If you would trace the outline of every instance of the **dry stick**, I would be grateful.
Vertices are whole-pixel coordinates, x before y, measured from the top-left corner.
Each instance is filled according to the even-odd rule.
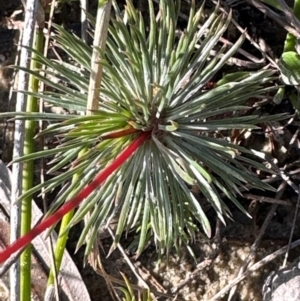
[[[237,29],[243,34],[244,33],[246,38],[251,42],[251,44],[261,52],[264,58],[260,60],[254,57],[254,56],[247,52],[242,49],[239,49],[241,50],[237,52],[239,52],[247,58],[255,63],[259,64],[264,62],[265,61],[265,57],[273,64],[276,66],[278,66],[277,65],[269,55],[264,51],[261,48],[251,37],[245,30],[246,29],[241,28],[241,26],[232,18],[231,22],[232,22]],[[222,12],[228,16],[229,12],[227,12],[224,8],[220,7],[219,8]],[[220,42],[221,40],[224,44],[226,40],[225,39],[221,37]],[[212,2],[216,5],[217,5],[217,2],[215,1]]]
[[[262,182],[269,184],[271,184],[275,182],[279,181],[283,179],[281,175],[279,173],[278,175],[270,177],[266,179],[263,179]],[[254,188],[250,186],[252,185],[247,184],[240,187],[239,186],[239,190],[240,192],[249,191],[249,189]],[[284,179],[288,178],[288,180],[290,176],[295,176],[296,174],[300,174],[300,169],[297,169],[297,170],[289,172],[286,174],[286,178]],[[225,197],[226,195],[223,193],[220,194],[221,197]],[[278,169],[281,173],[283,171],[277,167],[276,173]],[[288,184],[291,182],[290,180]]]
[[[282,11],[285,15],[287,22],[291,22],[291,24],[295,27],[298,32],[300,31],[300,23],[296,16],[295,15],[293,11],[287,4],[284,0],[277,0],[277,2],[281,5],[283,9]]]
[[[10,241],[13,242],[19,237],[20,231],[20,204],[16,202],[22,191],[22,185],[23,163],[14,163],[12,169],[12,174],[11,205],[10,218],[11,224],[10,237]],[[22,44],[23,46],[32,47],[33,41],[33,36],[37,13],[38,4],[38,0],[27,0],[25,14],[24,27],[22,39]],[[15,120],[15,126],[14,139],[13,158],[18,158],[23,155],[23,151],[25,131],[25,120]],[[17,261],[10,269],[10,301],[18,301],[20,296],[20,273],[19,264]],[[28,69],[30,66],[30,51],[26,48],[22,46],[20,55],[20,62],[19,66]],[[26,91],[28,86],[28,81],[29,75],[24,71],[20,70],[18,76],[18,90],[22,91]],[[24,93],[18,93],[16,103],[16,112],[26,112],[26,102],[27,98]]]
[[[120,244],[121,243],[117,243],[116,245],[123,256],[128,265],[134,274],[143,286],[143,288],[148,289],[149,291],[149,286],[147,284],[138,273],[134,265],[133,265]],[[110,234],[110,235],[115,242],[115,237],[111,228],[108,225],[108,230]]]
[[[287,175],[291,177],[295,176],[299,174],[300,174],[300,168],[296,169],[292,171],[287,172]],[[288,169],[290,166],[293,166],[293,163],[289,164],[287,166]],[[297,164],[299,163],[298,161]]]
[[[291,242],[292,242],[292,239],[295,227],[296,222],[299,209],[300,198],[300,194],[298,194],[298,196],[296,208],[291,231],[288,244],[288,250],[286,254],[285,255],[285,259],[284,259],[282,267],[285,267],[287,263],[288,256]],[[300,130],[298,128],[290,141],[289,145],[290,147],[293,145],[297,138]],[[300,190],[300,185],[299,187],[299,192]]]
[[[143,279],[147,279],[149,283],[151,283],[152,286],[155,287],[156,290],[160,292],[166,293],[167,291],[159,282],[151,273],[145,266],[144,267],[140,261],[136,261],[133,263],[138,272],[143,278]]]
[[[253,265],[249,267],[247,271],[246,271],[241,275],[237,277],[227,285],[219,292],[212,298],[207,301],[216,301],[223,297],[232,287],[236,285],[252,273],[261,268],[266,264],[272,261],[279,256],[283,254],[288,250],[288,246],[285,246],[278,250],[265,257],[260,261]],[[290,249],[300,246],[300,239],[290,244]]]
[[[152,291],[154,295],[156,295],[160,297],[164,297],[169,299],[167,300],[180,301],[187,301],[182,298],[167,293],[163,293],[159,292],[154,289]],[[109,277],[110,281],[123,287],[124,287],[127,285],[125,281],[117,278],[113,276],[109,275],[106,276]],[[144,289],[139,286],[134,284],[130,284],[132,288],[138,291],[142,291]],[[104,277],[103,274],[103,272],[98,270],[96,271],[100,276]]]
[[[235,26],[241,33],[245,32],[245,34],[246,38],[250,41],[253,46],[260,51],[263,57],[262,59],[254,61],[253,58],[255,58],[254,56],[247,52],[242,49],[240,49],[240,53],[257,64],[258,66],[256,67],[259,67],[259,63],[260,64],[264,62],[266,57],[271,64],[271,65],[277,68],[278,68],[277,64],[268,53],[264,50],[262,48],[259,44],[255,42],[245,29],[241,28],[239,24],[233,19],[232,18],[232,22]],[[222,41],[223,38],[219,39]],[[223,11],[222,7],[221,10]],[[252,66],[249,67],[252,68]]]
[[[268,158],[270,159],[267,160],[268,162],[278,175],[280,177],[298,194],[299,194],[300,189],[298,189],[297,185],[294,184],[290,179],[290,177],[291,173],[287,174],[284,171],[284,169],[280,169],[272,160],[272,159]],[[290,145],[291,147],[291,144]]]
[[[15,70],[13,70],[11,88],[10,86],[9,93],[7,107],[6,106],[7,112],[10,112],[11,110],[12,103],[16,93],[13,91],[17,90],[17,84],[18,84],[16,79],[17,77],[17,73],[19,73]],[[22,31],[20,31],[20,33],[18,36],[18,41],[15,59],[14,61],[14,65],[18,65],[20,53],[22,33]],[[7,133],[10,121],[6,118],[5,119],[5,125],[3,133],[3,151],[6,147],[6,140],[8,136]]]
[[[268,224],[276,210],[277,206],[277,205],[274,204],[271,209],[261,229],[259,234],[251,248],[250,253],[247,258],[239,272],[239,276],[240,275],[244,272],[252,258],[257,248],[262,236],[263,235]],[[276,164],[273,163],[272,160],[268,160],[271,164],[274,170],[279,173],[284,182],[282,182],[280,186],[276,195],[276,199],[280,199],[282,196],[287,184],[290,185],[297,193],[297,188],[295,184],[284,174],[284,171],[279,169]],[[235,292],[237,287],[235,286],[230,292],[228,299],[230,301],[232,298]],[[289,144],[290,148],[295,141],[295,137],[293,136]],[[292,234],[291,234],[288,246],[287,252],[289,251],[292,237]],[[297,212],[294,219],[294,223],[295,223],[295,219],[297,214]],[[299,197],[298,199],[298,204],[299,202]],[[286,254],[286,259],[288,255]],[[299,206],[299,204],[296,205]]]
[[[95,255],[97,256],[96,261],[97,259],[97,266],[94,268],[95,272],[102,276],[105,280],[107,287],[108,290],[111,296],[114,300],[119,299],[117,300],[121,301],[120,297],[119,296],[116,292],[116,290],[109,275],[107,273],[102,263],[100,255],[100,252],[99,252]],[[100,239],[99,238],[98,244],[102,247]]]
[[[104,52],[105,48],[108,28],[112,0],[108,0],[106,4],[102,4],[102,7],[98,10],[97,21],[94,37],[94,41],[93,46],[94,46],[91,60],[91,72],[89,86],[89,91],[87,103],[87,112],[94,113],[92,112],[98,109],[98,104],[100,100],[99,93],[99,89],[101,85],[102,75],[102,65],[99,63],[101,59],[101,54],[99,53],[99,49]]]
[[[87,36],[88,24],[87,17],[88,5],[88,1],[86,0],[80,0],[81,8],[81,38],[86,44],[87,42]]]
[[[295,36],[296,38],[300,39],[300,34],[296,29],[289,25],[289,23],[283,18],[265,5],[255,0],[246,0],[247,2],[255,7],[267,16],[274,20],[287,31],[291,34]]]
[[[280,179],[280,178],[286,182],[298,195],[300,191],[296,185],[290,180],[290,176],[295,174],[295,172],[289,172],[286,174],[283,169],[280,168],[273,162],[271,157],[265,154],[262,155],[264,156],[260,156],[261,158],[265,160],[270,164],[272,168],[277,174],[277,175],[268,179],[264,179],[263,182],[266,183],[272,183]],[[251,187],[249,185],[245,185],[239,188],[240,192],[247,190]],[[262,154],[261,151],[260,154]],[[298,169],[297,172],[298,174]]]
[[[244,50],[241,48],[240,48],[236,51],[251,61],[257,64],[260,64],[264,62],[265,60],[264,58],[260,59],[257,58],[248,52]],[[261,50],[259,46],[244,29],[240,27],[238,23],[232,18],[231,21],[240,32],[240,33],[245,35],[245,37],[252,43],[250,44],[254,45],[260,52]],[[232,45],[234,44],[222,37],[220,37],[220,41],[225,45],[233,46]],[[220,10],[228,16],[230,14],[229,13],[225,11],[222,7],[219,7]],[[263,51],[262,54],[264,55]],[[215,4],[217,3],[215,2],[214,2]]]
[[[275,176],[270,177],[266,179],[261,180],[265,183],[271,184],[273,183],[281,180],[283,178],[279,175],[277,175]],[[296,169],[298,170],[292,171],[287,173],[287,176],[291,177],[293,176],[297,176],[295,175],[300,174],[300,169]],[[250,186],[246,185],[240,188],[240,192],[247,191],[249,190]]]
[[[256,68],[261,67],[266,64],[264,59],[260,62],[259,63],[253,62],[248,61],[232,57],[228,59],[226,63],[228,65],[235,65],[241,67],[252,68]],[[224,45],[232,46],[234,44],[223,38],[221,39]],[[212,56],[216,56],[218,52],[214,50],[211,50],[210,53]],[[220,54],[220,57],[223,57],[224,55],[225,54]],[[196,47],[198,46],[197,44]]]
[[[291,181],[288,175],[286,175],[284,171],[279,169],[271,160],[270,162],[271,164],[273,169],[277,172],[278,172],[280,177],[298,194],[299,194],[299,190],[300,191],[296,185]]]
[[[13,264],[17,262],[20,256],[23,251],[23,249],[19,251],[8,259],[0,268],[0,278],[10,269]]]
[[[128,265],[134,274],[137,278],[139,282],[140,283],[141,283],[143,289],[146,289],[150,291],[150,289],[148,285],[140,275],[138,271],[138,269],[131,261],[124,250],[120,243],[115,244],[123,256]],[[108,226],[108,231],[113,240],[115,240],[115,237],[111,228],[111,227]]]
[[[242,275],[246,270],[249,264],[255,255],[255,254],[263,236],[265,233],[266,229],[274,215],[275,212],[278,206],[277,204],[273,204],[260,230],[258,235],[255,240],[246,259],[244,261],[238,273],[238,276]],[[282,182],[278,189],[277,193],[276,194],[276,199],[280,199],[282,196],[285,190],[286,186],[286,182]],[[237,288],[237,286],[234,286],[231,290],[229,294],[228,301],[232,300]]]
[[[282,180],[287,181],[287,185],[288,183],[294,190],[298,195],[298,189],[296,185],[288,178],[293,177],[294,177],[299,174],[300,174],[300,168],[295,170],[284,173],[284,170],[280,168],[280,169],[269,160],[268,159],[268,163],[272,164],[272,166],[276,172],[278,174],[274,176],[262,180],[262,182],[270,184]],[[251,186],[247,184],[240,187],[239,190],[240,192],[249,191],[250,188],[251,190]],[[295,163],[291,163],[284,168],[284,169],[288,168],[292,168],[293,166],[299,164],[300,162],[298,161],[293,162]],[[225,196],[225,194],[221,194],[221,198]]]
[[[293,221],[292,227],[289,239],[288,245],[288,249],[285,255],[285,256],[282,267],[284,268],[286,266],[289,252],[291,243],[292,242],[292,238],[293,236],[296,223],[298,213],[299,209],[300,197],[300,193],[298,196],[296,208]],[[299,189],[300,191],[300,187],[299,185]]]
[[[286,206],[290,206],[294,205],[289,201],[286,201],[274,198],[267,197],[263,196],[255,195],[248,193],[250,194],[243,194],[243,198],[244,198],[260,202],[264,202],[269,203]]]
[[[297,129],[291,139],[289,143],[289,148],[291,148],[293,144],[294,144],[298,137],[299,131],[300,133],[300,128],[297,128]]]
[[[109,24],[110,14],[112,4],[112,0],[108,0],[104,5],[103,3],[101,7],[98,7],[97,17],[94,38],[93,47],[94,45],[91,61],[91,71],[89,83],[89,90],[87,102],[86,113],[87,115],[91,115],[98,109],[98,105],[100,100],[100,95],[99,90],[101,86],[103,68],[100,62],[102,54],[99,53],[99,49],[104,53],[105,49],[108,29]],[[97,259],[100,255],[97,243],[95,241],[93,245],[92,252],[88,256],[88,261],[95,270],[97,267]],[[91,214],[89,211],[85,216],[84,219],[85,224],[87,224],[90,218]],[[90,231],[87,234],[86,241],[90,240],[92,235]]]
[[[238,52],[251,61],[256,64],[261,64],[265,62],[265,60],[264,58],[260,59],[257,58],[251,54],[244,50],[240,48],[237,52]],[[262,50],[258,47],[260,46],[255,42],[253,40],[246,31],[239,26],[237,22],[232,19],[233,24],[236,26],[241,33],[241,34],[245,34],[245,36],[258,50]],[[219,40],[225,45],[232,46],[233,44],[233,43],[226,39],[222,37],[221,36]],[[238,60],[237,58],[236,60]],[[227,14],[228,16],[228,13]]]

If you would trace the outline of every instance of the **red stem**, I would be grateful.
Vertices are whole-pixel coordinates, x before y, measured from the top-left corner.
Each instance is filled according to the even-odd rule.
[[[32,229],[27,234],[20,238],[5,249],[4,251],[0,252],[0,263],[5,261],[14,253],[28,245],[31,241],[45,230],[62,219],[63,216],[76,207],[97,188],[116,170],[138,149],[149,136],[151,132],[144,132],[138,137],[125,149],[120,153],[114,161],[97,175],[94,180],[83,189],[77,196],[73,198],[62,206],[54,213],[48,217],[43,220]]]

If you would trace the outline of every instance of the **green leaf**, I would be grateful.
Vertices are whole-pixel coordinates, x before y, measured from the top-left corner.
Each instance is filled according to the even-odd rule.
[[[289,52],[284,52],[281,57],[278,64],[281,74],[283,82],[287,85],[291,85],[298,86],[300,83],[300,55],[293,51],[287,51]]]

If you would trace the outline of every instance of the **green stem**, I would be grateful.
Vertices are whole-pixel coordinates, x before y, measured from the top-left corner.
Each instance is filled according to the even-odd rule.
[[[65,215],[64,216],[61,223],[57,241],[54,253],[54,259],[55,267],[52,267],[48,278],[47,287],[54,285],[55,277],[56,273],[54,273],[60,269],[60,268],[66,245],[68,239],[69,231],[66,231],[72,218],[74,214],[74,209],[73,209]],[[80,174],[75,174],[73,177],[72,182],[77,181],[78,178],[80,178]],[[84,149],[79,153],[78,158],[80,158],[86,151],[86,149]],[[75,195],[70,195],[70,199],[71,198]]]
[[[20,301],[31,301],[31,245],[28,245],[22,254],[20,260]],[[31,204],[32,200],[31,196],[23,199],[21,206],[21,235],[23,236],[31,230]],[[25,123],[24,155],[30,154],[35,151],[34,143],[34,139],[36,124],[36,122],[28,119]],[[23,192],[24,193],[33,187],[34,161],[32,160],[23,163],[23,178],[22,182]],[[33,48],[41,52],[43,48],[43,33],[42,29],[38,29],[35,33],[34,43]],[[38,102],[36,97],[28,96],[26,112],[38,112]],[[29,90],[33,92],[38,92],[39,80],[30,75],[29,84]],[[31,61],[31,70],[40,68],[40,64],[33,60]],[[33,53],[33,58],[36,56]]]

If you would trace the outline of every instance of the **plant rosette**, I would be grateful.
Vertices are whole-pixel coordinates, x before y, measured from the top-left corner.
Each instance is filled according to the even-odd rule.
[[[90,116],[66,115],[62,116],[46,113],[19,114],[17,118],[52,120],[57,122],[48,126],[40,135],[54,136],[60,141],[56,147],[25,156],[17,161],[32,160],[54,155],[49,173],[64,170],[60,174],[26,192],[25,196],[30,195],[44,188],[46,193],[70,181],[75,173],[81,175],[58,194],[48,213],[48,217],[59,209],[60,213],[47,227],[56,223],[65,213],[81,203],[70,223],[69,227],[81,221],[87,212],[91,212],[90,220],[85,226],[80,236],[77,247],[83,245],[88,232],[92,234],[86,246],[86,255],[90,252],[101,225],[110,223],[117,216],[118,223],[115,235],[115,243],[119,242],[121,234],[136,228],[136,251],[138,255],[143,251],[149,239],[153,237],[159,252],[169,252],[174,246],[177,250],[182,243],[188,244],[198,230],[200,224],[207,235],[211,236],[210,223],[198,199],[188,187],[196,185],[224,223],[230,212],[224,200],[224,196],[247,214],[237,198],[241,194],[239,188],[244,185],[261,189],[272,189],[251,172],[251,167],[267,170],[251,151],[232,143],[226,138],[217,138],[216,132],[238,129],[255,129],[261,120],[261,116],[243,113],[249,109],[245,102],[250,98],[263,96],[276,88],[272,83],[275,78],[271,69],[254,72],[242,72],[231,75],[210,89],[205,89],[207,85],[235,53],[244,40],[244,34],[228,49],[219,46],[219,40],[230,23],[231,17],[220,14],[217,7],[204,22],[204,4],[197,11],[193,0],[186,29],[181,32],[176,31],[180,6],[178,1],[160,1],[158,18],[156,16],[153,1],[149,0],[149,23],[146,24],[141,14],[128,0],[123,14],[115,4],[115,17],[110,24],[105,53],[101,53],[100,63],[103,67],[102,85],[99,89],[100,97],[99,110]],[[37,60],[46,67],[45,73],[27,70],[51,89],[36,95],[53,105],[58,105],[71,110],[86,111],[92,48],[76,37],[55,24],[56,32],[52,42],[69,56],[70,62],[51,60],[37,53]],[[95,180],[114,163],[115,168],[100,181]],[[89,186],[88,193],[75,197],[76,203],[69,195],[76,195]],[[115,162],[125,152],[129,156],[117,166]],[[41,227],[31,235],[26,236],[31,239],[45,229]],[[264,123],[278,117],[264,116]],[[211,56],[212,50],[216,50],[216,56]],[[83,149],[84,155],[77,157]]]

